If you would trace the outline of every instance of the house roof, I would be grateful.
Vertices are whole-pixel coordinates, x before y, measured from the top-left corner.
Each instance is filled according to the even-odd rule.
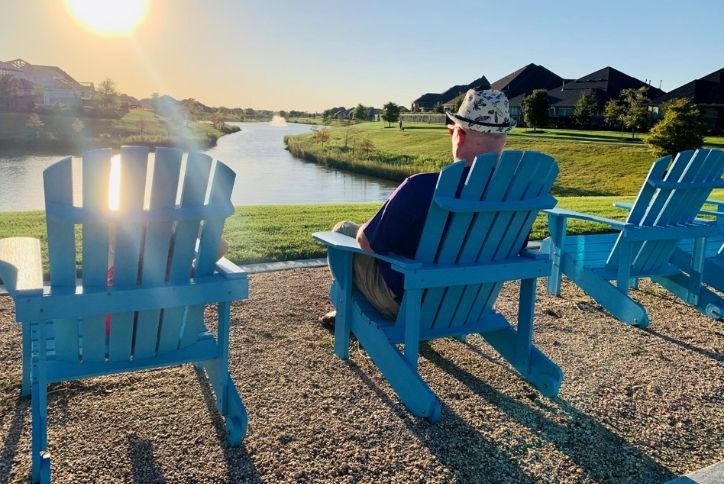
[[[10,65],[17,70],[25,73],[37,75],[45,75],[56,79],[53,87],[60,88],[69,88],[80,89],[80,84],[63,70],[56,66],[33,65],[22,59],[14,59],[5,63]]]
[[[526,94],[536,89],[551,89],[563,83],[563,78],[542,66],[531,63],[515,71],[492,83],[491,88],[497,90],[503,91],[510,100],[522,94]]]
[[[467,84],[453,86],[441,93],[427,93],[412,102],[415,104],[429,106],[433,106],[439,104],[448,103],[452,100],[464,94],[468,90],[472,88],[481,89],[490,89],[490,84],[485,76],[481,76],[481,77]]]
[[[724,104],[724,67],[708,75],[685,84],[659,97],[654,99],[654,103],[659,104],[677,98],[691,98],[695,104]]]
[[[623,89],[631,88],[637,89],[643,86],[648,86],[648,97],[652,99],[660,96],[665,92],[640,80],[608,66],[575,80],[567,82],[548,90],[549,105],[560,107],[574,107],[584,92],[590,92],[595,95],[600,106],[612,99],[617,99]]]
[[[6,70],[10,70],[19,71],[15,66],[8,62],[6,62],[0,61],[0,69]]]

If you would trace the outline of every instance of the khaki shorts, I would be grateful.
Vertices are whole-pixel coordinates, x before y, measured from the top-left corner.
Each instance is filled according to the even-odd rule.
[[[354,284],[357,288],[365,297],[382,315],[388,319],[395,319],[399,311],[399,303],[381,275],[378,268],[378,261],[373,257],[360,254],[355,254],[353,260],[353,280]],[[349,221],[345,221],[337,223],[332,230],[355,238],[359,228],[359,225]]]

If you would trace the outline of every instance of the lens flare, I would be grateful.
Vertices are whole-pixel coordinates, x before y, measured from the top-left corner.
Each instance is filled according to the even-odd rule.
[[[145,16],[149,5],[148,0],[64,0],[66,8],[83,26],[99,34],[107,36],[130,36]]]

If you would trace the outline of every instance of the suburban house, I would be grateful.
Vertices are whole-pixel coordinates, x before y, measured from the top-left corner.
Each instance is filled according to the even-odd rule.
[[[523,99],[533,91],[539,89],[549,90],[557,86],[561,86],[565,80],[556,74],[542,66],[531,63],[515,71],[492,83],[491,89],[498,90],[504,92],[509,99],[510,107],[510,115],[519,125],[522,120],[522,109]]]
[[[652,103],[659,107],[671,100],[679,98],[689,98],[696,104],[700,111],[702,119],[707,129],[713,132],[724,132],[724,67],[706,76],[694,80],[658,97],[649,96],[653,99]]]
[[[59,67],[51,66],[33,65],[22,59],[17,59],[0,63],[0,75],[5,74],[10,75],[16,78],[28,81],[41,88],[42,94],[42,105],[49,106],[57,103],[69,105],[81,101],[87,101],[93,98],[94,87],[92,83],[81,83],[75,80]]]
[[[426,111],[433,111],[437,106],[441,106],[445,109],[452,109],[465,92],[471,88],[482,89],[490,89],[490,82],[483,76],[467,84],[453,86],[442,93],[427,93],[412,102],[411,111],[415,112]]]
[[[0,110],[4,111],[19,112],[28,112],[33,109],[35,100],[34,91],[34,85],[28,80],[16,77],[17,69],[9,63],[0,62]]]
[[[574,123],[574,110],[577,103],[583,94],[590,92],[596,97],[598,104],[598,111],[592,121],[592,125],[600,126],[602,122],[602,114],[605,104],[610,100],[619,98],[622,90],[629,88],[637,89],[643,86],[648,87],[647,96],[651,99],[662,96],[665,92],[609,66],[572,81],[566,81],[552,89],[548,89],[549,113],[549,118],[556,127],[571,127]]]

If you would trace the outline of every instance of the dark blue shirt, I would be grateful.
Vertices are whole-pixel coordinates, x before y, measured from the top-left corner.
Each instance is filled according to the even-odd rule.
[[[404,180],[389,197],[380,209],[364,228],[364,232],[373,251],[383,255],[393,253],[411,259],[415,257],[416,252],[438,179],[440,173],[424,173],[411,176]],[[382,261],[378,261],[378,266],[381,274],[388,286],[397,296],[401,297],[404,291],[404,275],[392,269],[389,263]]]

